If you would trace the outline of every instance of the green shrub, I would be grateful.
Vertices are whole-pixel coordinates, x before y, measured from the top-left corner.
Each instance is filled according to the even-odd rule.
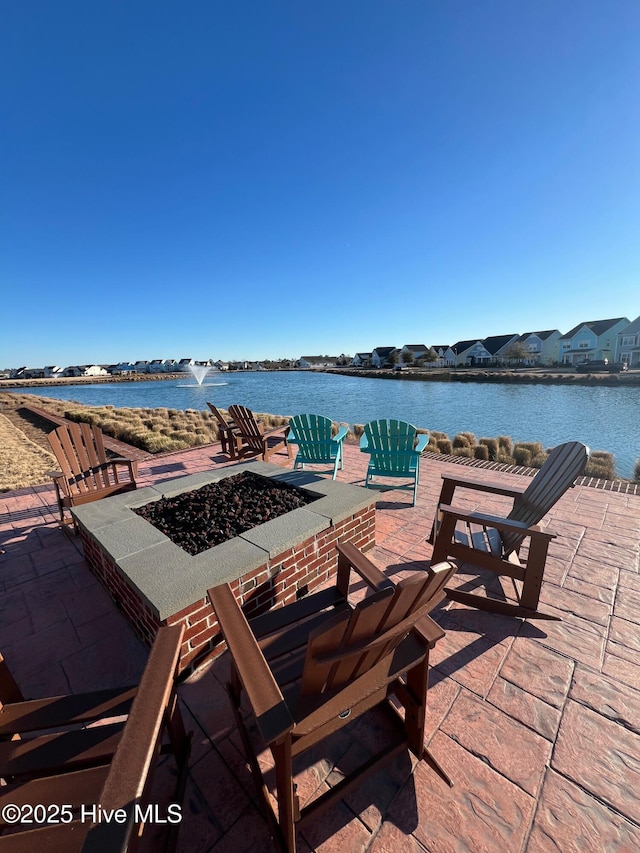
[[[448,439],[448,435],[444,432],[434,430],[430,432],[431,438],[436,442],[443,440]]]
[[[452,443],[449,438],[437,440],[437,445],[439,450],[441,454],[451,455],[453,451]]]
[[[486,446],[488,455],[487,458],[492,461],[496,461],[498,456],[499,448],[499,443],[497,439],[493,438],[479,438],[479,446]],[[480,456],[475,458],[481,458]]]
[[[364,433],[364,425],[362,424],[354,424],[353,427],[353,433],[355,437],[359,439]]]
[[[514,466],[516,464],[513,456],[505,452],[499,452],[497,456],[496,461],[501,464]]]
[[[484,444],[480,443],[474,449],[474,457],[479,460],[488,461],[490,457],[489,450],[488,446]]]

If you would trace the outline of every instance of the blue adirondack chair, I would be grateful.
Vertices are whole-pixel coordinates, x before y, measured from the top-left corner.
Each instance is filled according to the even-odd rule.
[[[420,456],[428,444],[428,435],[417,433],[416,427],[406,422],[388,419],[381,419],[366,423],[360,443],[360,451],[371,455],[364,486],[386,490],[394,488],[413,492],[413,505],[415,505],[419,475]],[[376,477],[409,479],[409,484],[392,485],[370,482]]]
[[[291,418],[289,422],[290,431],[288,437],[288,444],[297,445],[298,449],[294,464],[294,469],[309,464],[328,465],[332,470],[332,479],[336,478],[338,467],[343,468],[343,441],[348,431],[346,427],[341,427],[336,435],[332,437],[332,423],[329,418],[314,414],[300,414]]]

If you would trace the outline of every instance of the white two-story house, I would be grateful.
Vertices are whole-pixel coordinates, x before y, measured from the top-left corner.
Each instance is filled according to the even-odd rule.
[[[491,360],[492,355],[484,346],[481,340],[477,339],[473,340],[459,341],[450,346],[445,353],[445,361],[448,366],[457,366],[489,364]]]
[[[374,367],[379,368],[386,367],[393,363],[398,354],[398,351],[396,347],[377,347],[372,352],[371,359],[371,363]]]
[[[582,322],[558,339],[559,359],[563,364],[574,365],[583,362],[598,360],[614,361],[617,336],[629,323],[628,317],[602,320]]]

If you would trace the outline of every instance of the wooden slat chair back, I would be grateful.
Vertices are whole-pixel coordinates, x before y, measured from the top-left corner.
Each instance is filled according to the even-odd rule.
[[[51,806],[51,814],[56,817],[55,806],[65,807],[65,815],[74,818],[69,822],[58,822],[35,829],[32,822],[11,825],[11,834],[2,834],[7,827],[0,816],[0,852],[5,853],[56,853],[60,851],[131,851],[136,849],[143,828],[141,821],[147,803],[157,759],[161,751],[174,754],[178,769],[174,800],[179,805],[184,795],[190,739],[185,731],[174,691],[184,626],[160,627],[138,688],[125,688],[119,697],[115,690],[40,700],[18,701],[3,705],[0,717],[4,737],[12,739],[0,743],[4,765],[0,772],[6,784],[0,788],[0,815],[5,804]],[[113,728],[101,721],[122,713],[128,714],[126,722],[119,724],[117,739],[108,753],[88,759],[86,745],[103,729]],[[8,774],[5,752],[12,749],[17,754],[30,744],[34,744],[33,753],[40,747],[44,761],[39,767],[33,761],[29,773]],[[99,806],[104,810],[123,809],[126,820],[95,823],[80,820],[81,809]],[[24,734],[43,727],[64,729],[59,735]],[[175,823],[170,832],[165,849],[175,848],[179,823]],[[93,721],[92,727],[69,730],[69,726]],[[165,732],[168,744],[163,746]]]
[[[442,598],[437,597],[454,571],[450,563],[442,563],[425,573],[418,573],[399,582],[394,589],[388,588],[361,601],[349,612],[342,613],[334,617],[331,625],[314,629],[310,634],[301,686],[301,696],[330,692],[359,678],[391,655],[421,617],[428,614]]]
[[[287,449],[290,459],[292,454],[291,449],[287,444],[287,437],[288,427],[283,427],[268,431],[264,431],[264,425],[256,419],[252,411],[246,407],[238,405],[232,405],[229,409],[229,413],[238,428],[238,432],[244,445],[239,449],[239,456],[254,455],[261,455],[266,463],[272,455],[280,449]]]
[[[249,763],[265,802],[274,831],[290,853],[296,850],[295,825],[314,817],[358,782],[377,770],[381,763],[409,748],[418,758],[426,761],[451,785],[449,778],[424,745],[430,650],[445,633],[427,614],[445,598],[443,589],[456,568],[450,563],[434,566],[426,573],[420,571],[395,585],[349,542],[338,545],[338,570],[335,588],[329,588],[248,621],[227,583],[208,591],[231,655],[231,677],[229,689],[233,709]],[[398,737],[334,787],[302,807],[294,789],[293,760],[334,732],[375,707],[386,713],[397,728]],[[246,692],[258,729],[274,758],[278,806],[278,818],[271,808],[254,747],[240,707],[242,691]],[[355,571],[372,590],[369,595],[354,605],[348,601],[350,572]],[[406,709],[402,716],[391,696]]]
[[[523,494],[515,498],[513,508],[507,518],[524,524],[528,527],[539,523],[542,519],[584,471],[589,458],[589,449],[581,442],[569,442],[558,446],[553,449]],[[505,557],[521,545],[524,537],[508,532],[502,535]]]
[[[338,468],[343,468],[343,441],[348,431],[345,427],[341,427],[336,435],[332,435],[332,422],[329,418],[315,414],[300,414],[292,417],[289,422],[290,432],[288,436],[288,442],[297,446],[297,453],[294,463],[294,469],[299,467],[304,468],[304,464],[327,465],[331,468],[333,479],[336,478]]]
[[[589,457],[589,448],[578,442],[569,442],[555,448],[526,488],[478,479],[471,474],[442,475],[443,483],[431,535],[434,561],[454,558],[470,566],[488,570],[499,576],[511,578],[516,593],[517,603],[456,589],[447,589],[450,598],[470,606],[503,614],[531,618],[556,618],[538,610],[541,589],[549,545],[555,535],[538,524],[584,470]],[[476,512],[468,512],[452,505],[456,490],[461,488],[513,498],[513,508],[505,517]],[[525,542],[529,545],[523,558],[520,551]]]
[[[60,467],[60,472],[51,472],[54,481],[62,523],[69,523],[65,517],[65,509],[115,494],[136,489],[137,461],[121,458],[108,458],[105,450],[102,431],[98,427],[84,423],[70,423],[57,428],[48,435],[49,443]]]
[[[207,405],[217,421],[218,431],[223,453],[229,456],[230,459],[235,459],[238,455],[242,442],[238,427],[232,419],[227,417],[215,406],[211,403],[207,401]]]
[[[416,501],[420,470],[420,458],[428,442],[428,435],[418,434],[416,427],[406,422],[390,419],[380,419],[366,423],[360,445],[361,451],[371,455],[364,486],[385,489],[394,488],[412,491],[414,506]],[[411,480],[412,484],[392,486],[378,484],[371,481],[376,477],[407,478]]]

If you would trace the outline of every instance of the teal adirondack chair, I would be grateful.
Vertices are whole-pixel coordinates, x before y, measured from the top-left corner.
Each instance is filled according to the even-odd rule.
[[[416,427],[404,421],[381,419],[366,423],[360,443],[360,451],[371,455],[366,477],[365,487],[384,489],[394,489],[413,491],[413,505],[415,505],[419,475],[420,456],[428,444],[428,435],[417,433]],[[391,485],[371,482],[375,477],[400,478],[411,480],[410,484]]]
[[[343,468],[343,441],[348,431],[346,427],[341,427],[336,435],[332,437],[332,423],[330,419],[321,415],[309,414],[300,414],[291,418],[289,422],[290,431],[288,437],[288,444],[297,445],[298,449],[294,464],[294,469],[308,464],[329,465],[332,469],[332,479],[336,478],[338,467]]]

